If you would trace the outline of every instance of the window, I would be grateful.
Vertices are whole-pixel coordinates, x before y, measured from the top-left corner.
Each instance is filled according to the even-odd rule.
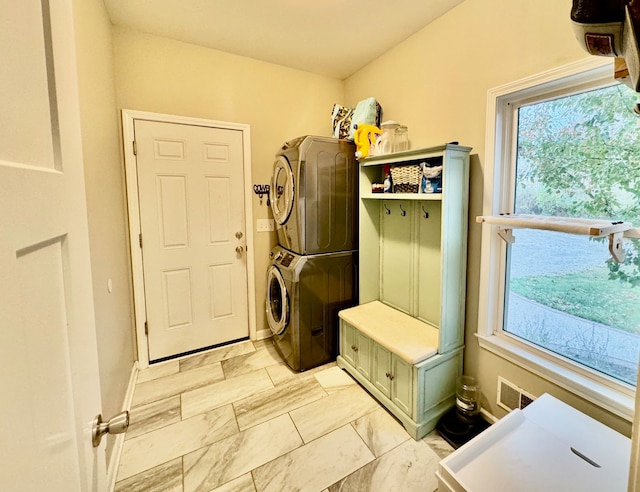
[[[513,229],[514,243],[502,241],[495,227],[484,225],[483,232],[479,334],[481,345],[624,417],[630,418],[640,350],[640,240],[624,239],[626,258],[623,263],[614,262],[608,250],[608,238],[598,238],[531,229]],[[564,217],[621,220],[640,226],[640,134],[640,120],[632,110],[638,95],[627,87],[612,80],[613,68],[598,59],[579,63],[489,92],[490,113],[495,112],[495,131],[488,131],[485,196],[491,200],[483,214],[512,213]]]

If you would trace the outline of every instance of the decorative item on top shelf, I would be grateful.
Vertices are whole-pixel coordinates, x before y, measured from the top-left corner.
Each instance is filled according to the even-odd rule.
[[[372,148],[370,155],[380,156],[408,150],[409,148],[408,131],[408,127],[403,125],[396,121],[389,120],[384,122],[380,125],[381,135],[379,135],[375,144]]]
[[[400,166],[391,166],[391,175],[393,186],[393,193],[418,193],[419,191],[422,174],[421,166],[417,165],[404,165]]]
[[[332,137],[342,139],[355,140],[355,125],[359,125],[366,124],[375,126],[379,126],[381,121],[382,109],[380,105],[374,97],[369,97],[358,102],[355,108],[348,107],[338,104],[334,104],[332,111]]]
[[[392,120],[381,123],[380,128],[382,130],[382,134],[377,141],[375,155],[382,155],[389,154],[395,151],[396,130],[400,127],[400,123]]]
[[[396,129],[395,133],[394,152],[399,152],[409,150],[408,126],[401,125]]]
[[[442,165],[436,166],[431,166],[426,162],[422,162],[420,165],[421,182],[420,189],[420,193],[442,193]]]
[[[381,130],[377,127],[373,125],[364,124],[355,125],[354,143],[356,144],[356,151],[355,155],[356,159],[361,159],[375,155],[375,149],[379,138],[381,134]]]

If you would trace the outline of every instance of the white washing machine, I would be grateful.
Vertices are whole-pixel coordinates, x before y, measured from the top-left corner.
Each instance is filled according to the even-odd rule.
[[[285,361],[293,370],[303,371],[336,359],[338,344],[338,310],[357,305],[357,252],[352,251],[318,255],[299,255],[278,246],[271,251],[271,263],[267,275],[267,289],[266,310],[269,327],[273,333],[272,339],[276,348]]]
[[[277,229],[279,245],[297,254],[310,255],[358,249],[357,238],[358,196],[358,164],[355,158],[355,145],[350,141],[318,136],[303,136],[285,143],[276,156],[270,190],[270,201]]]

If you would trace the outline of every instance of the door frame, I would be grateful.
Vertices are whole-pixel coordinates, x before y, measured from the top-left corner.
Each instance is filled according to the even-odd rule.
[[[254,252],[252,197],[247,191],[251,189],[251,156],[250,125],[237,123],[165,114],[122,109],[122,128],[129,228],[129,243],[131,259],[135,316],[135,328],[139,369],[149,367],[149,359],[147,339],[145,332],[146,310],[142,254],[139,239],[141,232],[138,187],[137,160],[134,151],[134,121],[140,120],[236,130],[242,131],[243,140],[243,162],[246,245],[247,249],[246,261],[248,294],[247,299],[249,334],[251,340],[256,340],[256,309]]]

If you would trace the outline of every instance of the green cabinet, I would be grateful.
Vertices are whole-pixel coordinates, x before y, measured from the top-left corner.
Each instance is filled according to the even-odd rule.
[[[469,172],[470,147],[448,144],[442,146],[408,151],[368,158],[360,162],[359,295],[360,305],[377,299],[412,316],[440,328],[439,352],[443,353],[463,345],[466,284]],[[423,163],[432,166],[442,166],[442,188],[440,193],[372,193],[372,183],[381,181],[384,166],[415,166]]]
[[[470,148],[457,145],[446,145],[373,157],[360,161],[359,208],[359,306],[340,312],[341,345],[337,361],[339,366],[347,370],[400,420],[415,439],[421,438],[434,427],[439,417],[454,404],[456,378],[462,371],[462,355],[464,343],[468,214],[469,168]],[[372,183],[381,182],[386,165],[441,167],[441,185],[435,193],[372,193]],[[388,311],[392,329],[377,322],[371,313],[367,314],[369,306],[379,315]],[[424,348],[424,358],[417,354],[407,355],[407,348],[416,344]],[[420,337],[423,332],[427,343]]]
[[[409,416],[413,418],[413,366],[404,361],[389,350],[382,346],[374,343],[373,349],[374,360],[371,383],[379,390],[405,413]]]
[[[370,378],[372,364],[371,341],[366,335],[350,326],[346,326],[340,333],[341,343],[340,341],[341,352],[344,358],[360,373],[366,378]]]
[[[408,340],[402,340],[402,330],[398,330],[398,339],[378,342],[363,332],[369,328],[363,325],[355,326],[345,320],[349,310],[341,311],[340,330],[340,353],[337,358],[337,365],[346,370],[393,414],[402,422],[409,434],[417,440],[434,428],[440,416],[453,405],[455,390],[455,379],[462,371],[462,347],[444,354],[430,355],[418,362],[409,362],[394,351],[394,343],[405,346]],[[349,340],[355,340],[359,342],[350,343]]]

